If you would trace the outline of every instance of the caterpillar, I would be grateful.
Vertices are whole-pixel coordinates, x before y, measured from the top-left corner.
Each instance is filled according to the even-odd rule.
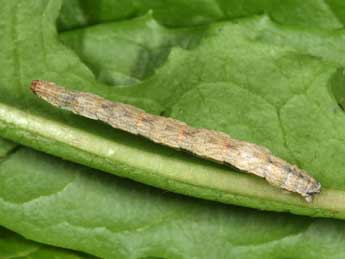
[[[303,170],[273,155],[270,150],[262,146],[256,144],[235,139],[222,132],[201,128],[194,128],[181,121],[171,118],[149,114],[143,110],[131,105],[110,101],[91,93],[72,91],[59,86],[54,83],[40,80],[33,80],[31,86],[31,90],[42,99],[53,105],[63,109],[69,110],[76,114],[92,119],[102,121],[110,125],[114,128],[122,130],[133,134],[142,136],[156,143],[162,144],[172,148],[189,152],[199,157],[237,168],[245,172],[250,173],[263,178],[272,185],[288,191],[300,194],[307,202],[311,202],[314,194],[320,194],[321,184]]]

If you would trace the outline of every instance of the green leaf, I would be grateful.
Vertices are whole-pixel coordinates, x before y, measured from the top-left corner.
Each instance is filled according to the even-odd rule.
[[[156,19],[169,27],[174,27],[189,26],[212,23],[212,22],[250,16],[257,14],[267,13],[276,21],[283,24],[298,25],[308,27],[312,27],[332,29],[338,29],[343,27],[345,23],[345,19],[344,4],[342,0],[306,0],[302,1],[296,0],[287,0],[283,1],[269,0],[193,0],[186,1],[182,0],[168,0],[164,1],[158,0],[133,1],[121,0],[101,0],[97,1],[87,0],[64,0],[60,17],[59,18],[59,26],[60,30],[69,30],[73,28],[112,21],[125,20],[129,18],[144,15],[147,11],[152,10]]]
[[[4,228],[0,227],[0,259],[21,258],[27,258],[44,259],[48,258],[55,259],[71,259],[94,258],[94,257],[70,251],[41,244],[30,241]]]
[[[178,195],[163,191],[74,164],[25,148],[20,148],[0,164],[0,174],[2,185],[0,189],[0,224],[5,226],[35,241],[86,252],[104,258],[237,258],[343,258],[345,254],[345,239],[344,222],[336,220],[309,218],[280,213],[271,213],[224,205]]]
[[[110,87],[96,82],[92,73],[78,58],[75,54],[58,41],[55,26],[55,20],[59,13],[60,1],[32,1],[2,1],[2,21],[0,28],[4,36],[0,40],[0,60],[3,68],[0,72],[0,134],[5,137],[54,155],[124,177],[175,192],[217,201],[268,210],[283,211],[314,216],[344,218],[345,208],[344,177],[342,171],[344,167],[344,116],[329,88],[338,87],[339,82],[333,77],[344,78],[337,65],[324,62],[317,58],[298,53],[294,48],[274,46],[255,39],[256,31],[248,27],[248,19],[235,22],[226,22],[209,26],[201,43],[191,49],[174,48],[165,63],[141,84],[129,87]],[[162,112],[185,121],[195,126],[222,130],[238,138],[266,145],[276,154],[304,168],[321,181],[324,188],[312,204],[308,204],[297,195],[285,193],[269,185],[261,179],[232,170],[149,142],[141,138],[114,130],[107,126],[54,108],[40,100],[29,91],[29,85],[32,79],[44,79],[81,90],[94,92],[110,99],[131,103],[156,113]]]
[[[190,26],[208,23],[209,22],[223,18],[224,16],[223,12],[217,2],[212,0],[191,0],[187,1],[181,0],[170,0],[162,2],[158,0],[132,1],[121,0],[117,1],[102,0],[97,2],[90,0],[83,1],[73,0],[68,0],[63,2],[61,13],[59,20],[59,26],[60,30],[64,30],[91,24],[97,24],[103,22],[126,20],[133,17],[142,16],[150,10],[152,10],[156,19],[165,24],[169,24],[173,27],[178,26]]]
[[[170,50],[173,46],[179,46],[183,48],[191,48],[197,45],[199,42],[205,27],[200,27],[189,29],[167,29],[156,22],[152,17],[151,12],[142,17],[124,22],[108,23],[77,30],[68,31],[60,35],[60,40],[73,49],[92,70],[95,74],[97,80],[109,85],[131,85],[136,84],[145,78],[153,74],[154,70],[163,64],[169,54]]]

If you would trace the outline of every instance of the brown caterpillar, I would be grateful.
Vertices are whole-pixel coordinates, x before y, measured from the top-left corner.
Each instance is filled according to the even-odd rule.
[[[60,108],[69,110],[76,114],[105,122],[115,128],[123,130],[127,132],[145,137],[153,141],[173,148],[190,152],[200,157],[218,162],[226,165],[230,165],[247,172],[264,178],[271,184],[286,190],[297,193],[304,197],[307,202],[311,202],[314,194],[320,193],[321,185],[312,177],[298,167],[272,155],[269,150],[261,146],[251,143],[234,139],[224,133],[206,129],[192,128],[183,122],[170,118],[149,114],[142,110],[133,106],[121,103],[112,102],[91,93],[71,91],[50,82],[36,80],[32,82],[31,88],[34,93],[49,103]]]

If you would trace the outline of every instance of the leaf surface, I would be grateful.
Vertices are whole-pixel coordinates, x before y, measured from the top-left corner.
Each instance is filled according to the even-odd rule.
[[[98,81],[104,82],[106,84],[124,86],[137,84],[147,77],[153,74],[154,70],[163,64],[168,56],[172,47],[177,46],[188,49],[196,46],[199,42],[206,27],[202,27],[175,29],[168,29],[159,24],[152,16],[152,11],[143,16],[135,19],[122,22],[116,22],[101,24],[76,30],[69,31],[60,34],[60,39],[67,45],[72,48],[91,69],[94,73]]]
[[[279,258],[283,257],[296,258],[342,258],[345,254],[345,234],[343,222],[338,220],[320,219],[246,209],[178,195],[160,190],[65,161],[25,148],[20,148],[0,164],[0,177],[7,185],[0,188],[0,214],[1,224],[35,241],[86,252],[104,258],[234,258]]]
[[[4,158],[7,155],[16,148],[17,144],[10,141],[8,141],[2,138],[0,138],[0,159]]]
[[[342,0],[306,0],[302,1],[294,0],[283,1],[267,0],[193,0],[186,1],[180,0],[171,0],[165,1],[157,0],[133,1],[122,0],[118,1],[106,0],[95,1],[89,0],[80,1],[76,0],[64,0],[60,17],[59,18],[59,29],[63,30],[105,22],[122,20],[143,15],[148,11],[152,10],[156,19],[162,23],[170,27],[190,26],[210,23],[221,20],[225,20],[265,13],[269,14],[274,20],[282,24],[296,25],[310,27],[333,29],[338,29],[343,27],[345,19],[344,4]]]
[[[44,259],[48,258],[53,259],[84,259],[88,258],[90,259],[95,257],[78,253],[63,249],[37,243],[26,239],[4,228],[0,227],[0,259],[27,258]]]

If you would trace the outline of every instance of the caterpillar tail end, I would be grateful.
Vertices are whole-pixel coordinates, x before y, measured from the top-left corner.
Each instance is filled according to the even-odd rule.
[[[311,203],[313,200],[313,195],[307,195],[309,196],[305,196],[304,198],[307,203]]]
[[[313,200],[315,194],[319,194],[321,190],[321,184],[319,183],[317,183],[314,188],[310,190],[306,193],[303,196],[306,202],[311,203]]]

